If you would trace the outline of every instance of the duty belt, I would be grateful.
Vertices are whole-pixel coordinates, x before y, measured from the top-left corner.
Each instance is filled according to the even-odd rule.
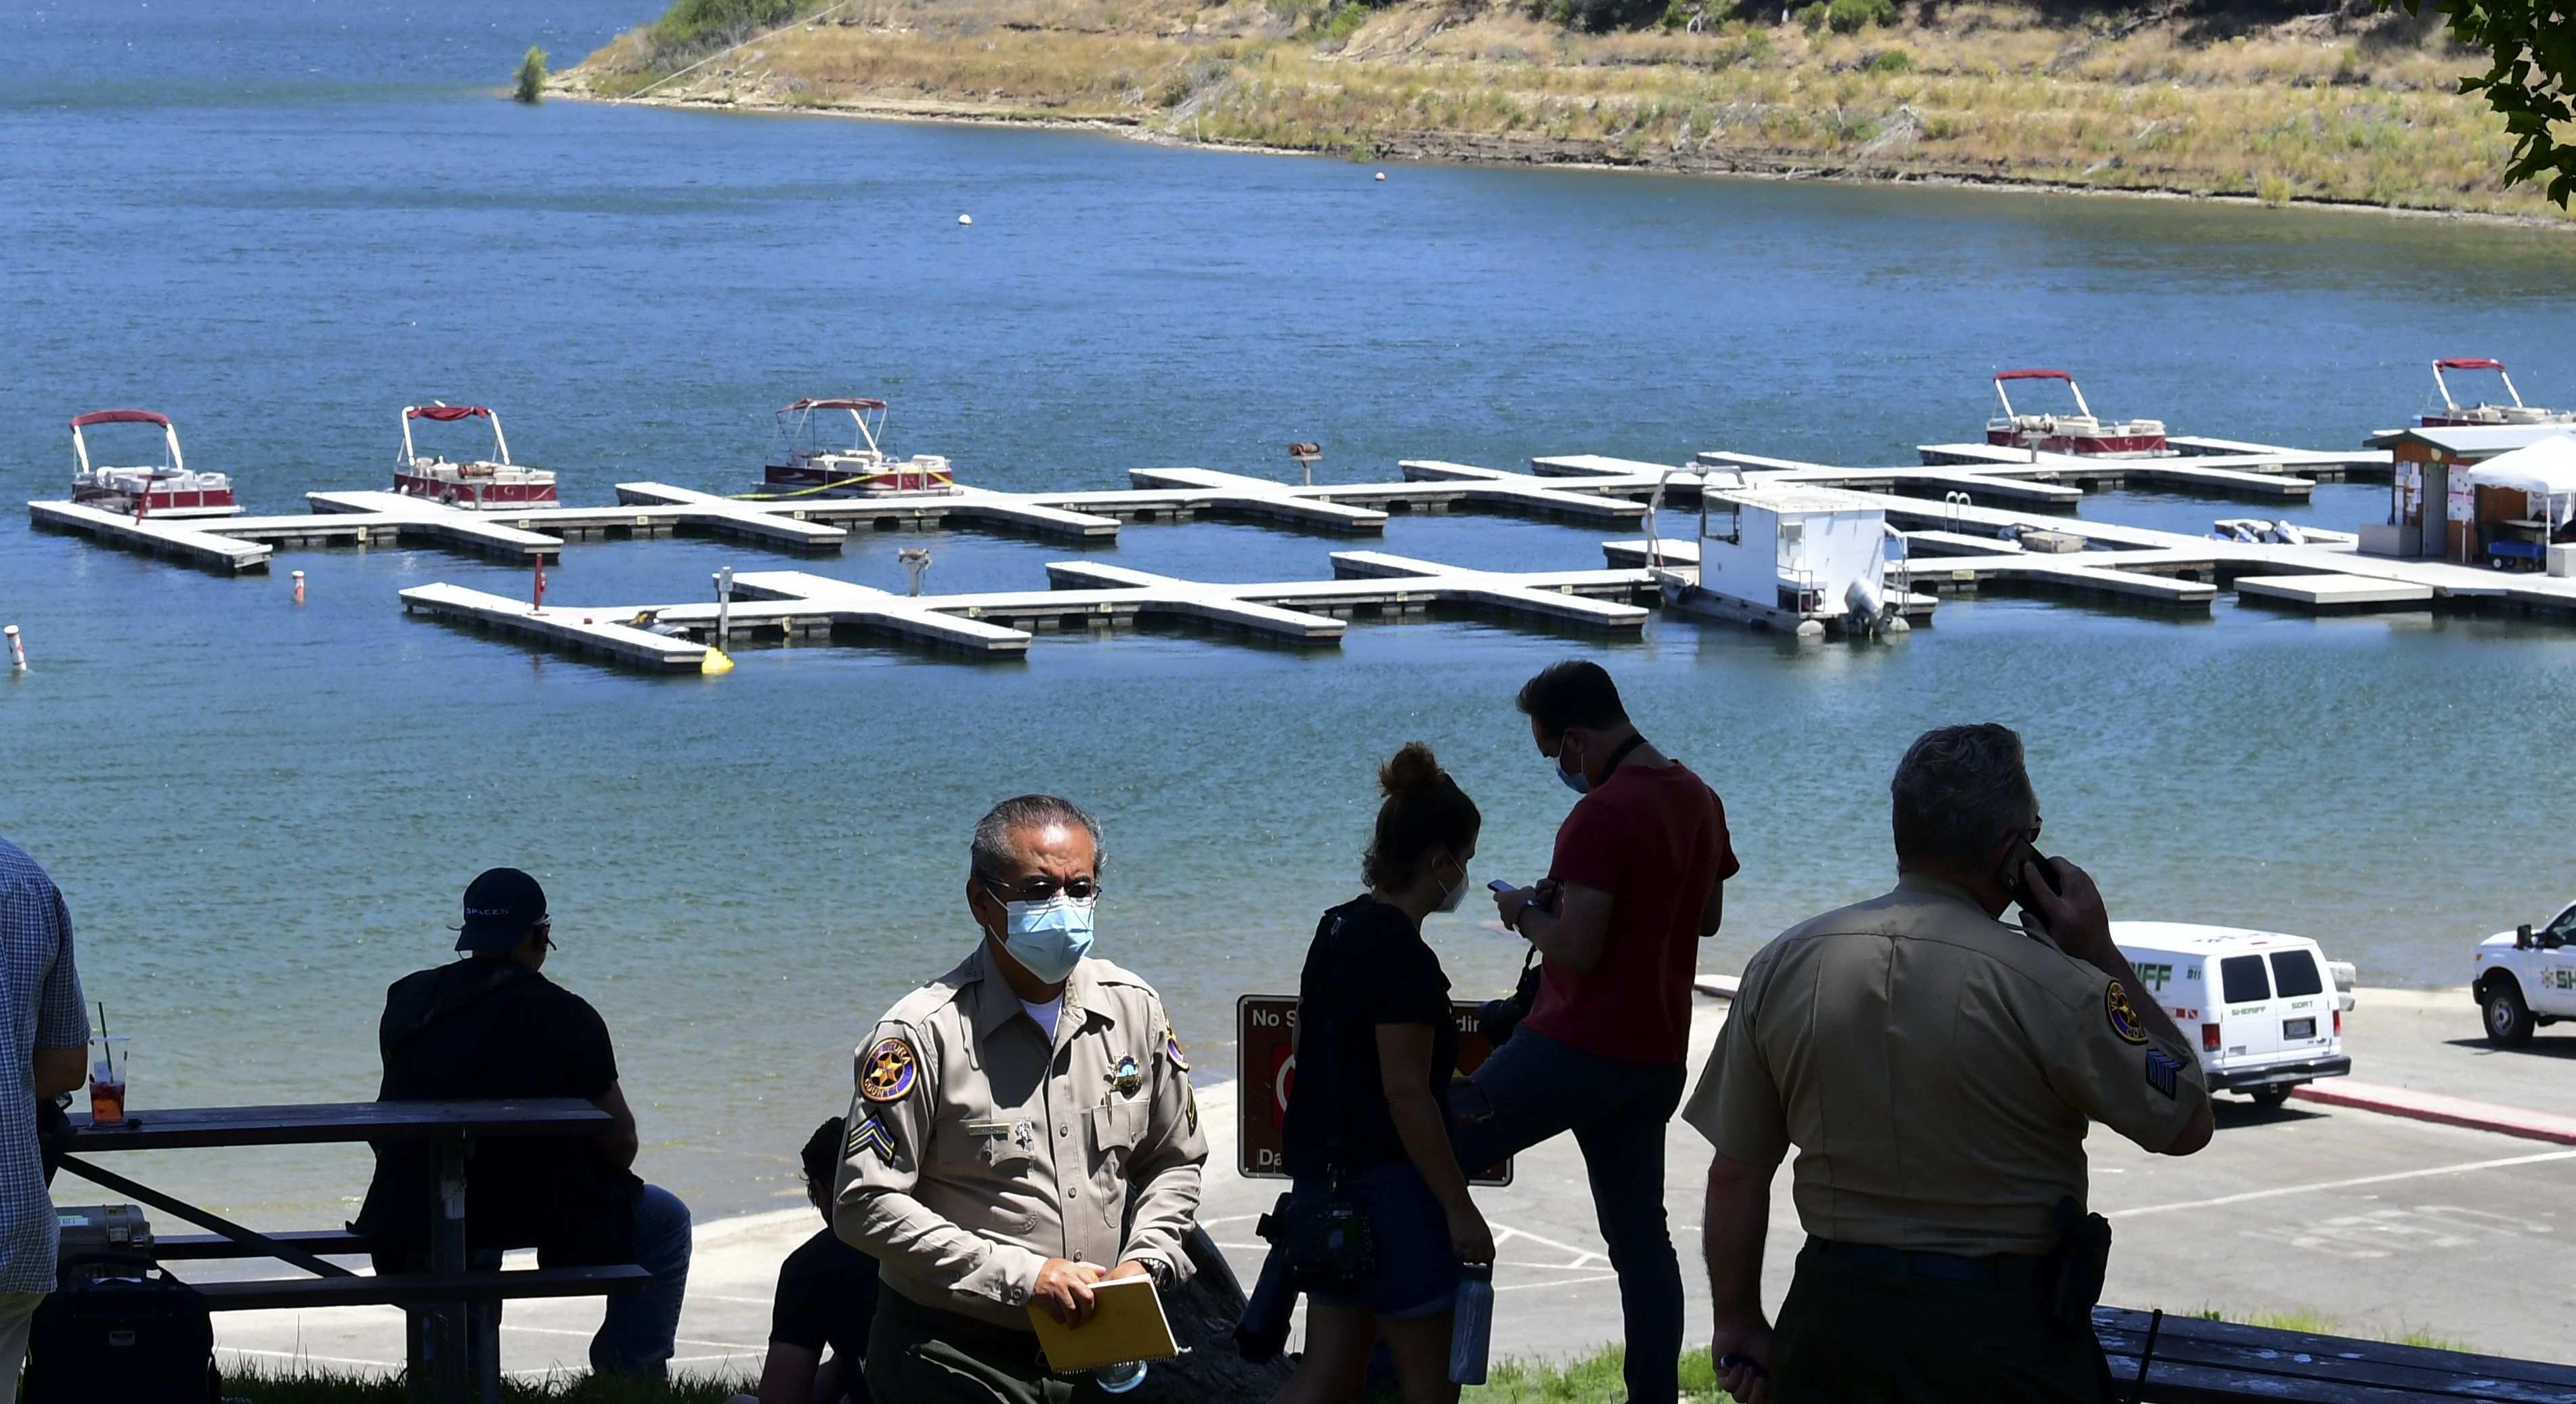
[[[2013,1289],[2041,1288],[2050,1284],[2050,1258],[2003,1254],[1973,1257],[1928,1251],[1895,1249],[1878,1245],[1841,1242],[1810,1236],[1806,1250],[1896,1274],[1977,1283]]]
[[[910,1325],[933,1338],[973,1352],[999,1356],[1008,1360],[1044,1364],[1035,1331],[1018,1330],[946,1310],[924,1306],[889,1288],[878,1294],[878,1311]]]

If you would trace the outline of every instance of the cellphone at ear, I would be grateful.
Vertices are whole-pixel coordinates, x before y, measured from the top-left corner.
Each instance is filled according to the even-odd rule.
[[[2037,908],[2031,892],[2024,878],[2025,865],[2036,871],[2052,895],[2062,896],[2057,876],[2047,858],[2040,854],[2032,844],[2025,840],[2016,844],[2006,859],[1998,880],[2014,903],[2028,913],[2036,914]]]

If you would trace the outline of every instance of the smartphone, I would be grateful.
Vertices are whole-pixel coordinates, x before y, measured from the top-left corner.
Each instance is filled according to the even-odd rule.
[[[1504,893],[1516,890],[1515,885],[1507,881],[1498,879],[1491,881],[1487,884],[1490,890],[1498,894]]]
[[[2027,914],[2037,916],[2038,910],[2022,876],[2025,864],[2032,865],[2052,895],[2063,895],[2055,874],[2048,860],[2027,840],[2022,840],[2010,853],[1998,878],[2012,900]]]

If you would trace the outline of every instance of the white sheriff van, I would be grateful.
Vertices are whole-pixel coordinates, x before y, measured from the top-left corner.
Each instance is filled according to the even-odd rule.
[[[2535,1027],[2576,1016],[2576,905],[2571,905],[2542,927],[2527,925],[2487,937],[2478,947],[2473,961],[2472,991],[2481,1008],[2486,1037],[2496,1047],[2517,1047],[2529,1041]]]
[[[2327,961],[2316,941],[2295,935],[2183,923],[2114,921],[2111,933],[2154,999],[2165,1008],[2188,1037],[2197,1037],[2209,1089],[2242,1091],[2264,1106],[2281,1106],[2296,1085],[2350,1072],[2350,1060],[2341,1047],[2341,1015],[2352,1006],[2353,967]]]

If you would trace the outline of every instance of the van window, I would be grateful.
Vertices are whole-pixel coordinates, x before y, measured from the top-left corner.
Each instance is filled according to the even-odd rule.
[[[2274,982],[2279,996],[2292,997],[2319,994],[2323,988],[2323,981],[2311,953],[2303,950],[2274,952],[2271,957]]]
[[[2224,1000],[2230,1005],[2258,1002],[2270,998],[2270,990],[2263,959],[2259,954],[2225,958],[2220,962]]]

